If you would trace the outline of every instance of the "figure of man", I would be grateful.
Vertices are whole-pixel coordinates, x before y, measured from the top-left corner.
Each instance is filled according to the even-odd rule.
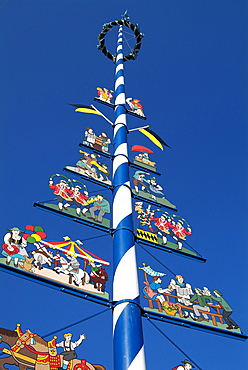
[[[96,173],[96,168],[92,168],[93,165],[97,166],[97,161],[98,161],[97,157],[101,157],[100,156],[93,153],[91,154],[86,153],[82,151],[80,151],[78,152],[84,153],[84,158],[80,158],[80,160],[76,163],[76,167],[79,169],[83,170],[86,175],[89,176],[93,175],[93,177]]]
[[[14,262],[14,266],[18,268],[18,263],[19,261],[23,262],[25,260],[25,256],[28,256],[28,253],[26,251],[27,241],[19,234],[24,233],[18,227],[14,227],[6,230],[10,231],[4,235],[4,244],[2,244],[2,250],[3,248],[2,255],[3,255],[7,258],[6,260],[6,264],[9,265],[12,259]]]
[[[142,227],[147,226],[150,231],[153,232],[153,228],[152,227],[151,222],[154,218],[154,211],[151,211],[151,205],[149,205],[145,210],[143,209],[138,211],[139,215],[138,214],[137,220],[138,218]],[[142,201],[141,203],[143,204]]]
[[[210,303],[213,303],[213,299],[211,298],[211,294],[207,287],[204,287],[203,290],[199,289],[200,288],[195,288],[195,294],[190,298],[190,302],[192,303],[196,300],[197,300],[199,304],[193,304],[193,307],[194,313],[196,316],[196,321],[209,321],[208,315],[204,313],[202,313],[203,318],[202,316],[201,318],[201,312],[200,314],[199,310],[207,312],[210,312],[210,308],[207,303],[207,299]]]
[[[84,136],[83,144],[87,145],[88,146],[93,147],[93,146],[95,143],[96,135],[93,130],[92,128],[86,128],[86,130],[84,134],[85,138]]]
[[[75,351],[75,348],[79,346],[82,342],[82,341],[86,339],[86,338],[85,334],[81,334],[78,340],[74,342],[72,342],[72,334],[70,333],[64,334],[64,336],[65,339],[59,343],[56,344],[56,347],[62,347],[64,351],[60,354],[63,355],[63,364],[61,369],[60,367],[60,370],[65,369],[63,370],[67,369],[67,367],[70,361],[77,358],[77,355]]]
[[[138,212],[139,215],[141,213],[144,212],[143,206],[143,202],[135,202],[135,211]]]
[[[152,218],[153,221],[156,221],[154,225],[155,225],[154,232],[157,233],[162,236],[162,245],[166,245],[167,243],[167,236],[170,235],[170,228],[172,228],[174,224],[173,223],[172,219],[164,214],[160,215],[162,216],[156,218]]]
[[[148,173],[141,171],[136,171],[133,176],[133,182],[135,189],[135,190],[138,195],[139,191],[138,184],[142,185],[141,186],[141,190],[144,191],[149,186],[144,183],[144,179],[146,175],[150,175]]]
[[[223,309],[223,318],[228,326],[227,325],[226,329],[238,329],[239,327],[239,325],[229,316],[233,313],[233,309],[230,306],[222,296],[222,294],[217,290],[212,291],[214,292],[215,296],[211,295],[211,298],[218,302],[219,306]]]
[[[100,136],[99,136],[102,140],[102,151],[106,153],[108,153],[109,144],[111,144],[111,140],[110,139],[105,132],[102,132]]]
[[[99,273],[100,267],[103,265],[99,264],[95,264],[94,262],[90,262],[91,267],[90,268],[90,277],[99,277],[98,271]]]
[[[102,195],[98,194],[94,199],[93,205],[94,206],[90,207],[90,211],[91,217],[89,217],[89,218],[94,220],[99,223],[102,223],[102,220],[105,213],[110,213],[110,205],[109,203]],[[96,210],[97,211],[99,211],[98,216],[95,215]]]
[[[110,175],[110,171],[108,167],[105,163],[98,163],[101,167],[102,168],[97,168],[96,173],[98,179],[101,179],[101,175],[103,177],[102,181],[107,181],[109,180],[108,177]]]
[[[89,198],[88,193],[87,191],[83,191],[83,195],[80,191],[81,187],[78,185],[77,185],[69,191],[69,194],[72,199],[69,204],[71,205],[75,205],[76,207],[76,213],[79,217],[82,205],[84,207],[82,211],[83,214],[85,214],[89,208],[89,203],[88,205],[87,201]]]
[[[160,302],[163,306],[163,302],[165,302],[165,298],[163,294],[162,293],[168,292],[168,289],[163,289],[161,285],[162,281],[160,277],[159,276],[155,276],[154,275],[153,280],[150,284],[147,282],[145,282],[146,286],[143,288],[143,292],[145,296],[152,300],[159,299]]]
[[[145,182],[149,184],[148,187],[149,190],[147,191],[151,194],[152,198],[152,199],[156,200],[156,198],[160,198],[164,199],[165,197],[164,193],[162,191],[163,189],[161,185],[157,184],[157,181],[155,177],[151,177],[149,180],[145,179],[144,180]]]
[[[80,172],[80,170],[83,170],[86,175],[89,176],[90,174],[88,170],[90,170],[90,169],[86,162],[86,159],[82,157],[80,157],[78,161],[76,163],[77,172]]]
[[[98,96],[99,99],[108,103],[111,103],[111,101],[113,98],[112,92],[114,91],[110,90],[106,89],[108,88],[99,88],[98,86],[97,90]]]
[[[187,226],[187,230],[183,225],[183,221],[181,220],[179,220],[173,225],[172,230],[172,236],[177,242],[178,246],[178,250],[182,250],[183,243],[181,242],[186,240],[186,236],[192,234],[191,228]]]
[[[179,365],[173,368],[172,370],[190,370],[194,368],[194,367],[191,361],[186,359],[187,360],[185,360],[181,362],[185,365]]]
[[[80,269],[80,264],[76,257],[75,256],[67,255],[67,259],[68,258],[70,262],[69,263],[69,272],[73,271],[73,273],[78,273],[79,267]]]
[[[61,181],[57,184],[54,184],[52,180],[50,180],[49,183],[49,187],[52,189],[54,189],[54,194],[56,195],[58,202],[58,207],[60,211],[62,211],[64,207],[65,211],[70,205],[70,203],[68,202],[72,201],[71,197],[70,196],[70,189],[68,186],[68,185],[67,181],[63,180],[59,180]],[[66,201],[65,205],[64,202],[64,201]]]
[[[142,159],[144,163],[150,163],[150,161],[149,154],[147,152],[143,152],[145,153],[142,153]]]
[[[109,103],[111,103],[111,101],[113,98],[112,92],[115,92],[113,90],[109,90],[105,89],[107,96],[108,96],[107,101]]]
[[[140,153],[134,157],[134,160],[136,160],[149,165],[155,167],[156,163],[151,161],[149,157],[149,154],[145,152],[144,153]]]
[[[184,278],[182,275],[177,275],[175,276],[176,280],[172,279],[171,279],[169,287],[170,287],[170,291],[176,290],[178,302],[183,304],[185,306],[192,306],[192,304],[190,301],[190,296],[193,295],[192,288],[190,284],[189,283],[185,283]],[[184,318],[188,318],[190,315],[192,319],[195,319],[194,313],[188,311],[184,309]]]
[[[144,114],[142,105],[140,104],[140,100],[136,99],[134,99],[131,97],[129,98],[127,98],[126,101],[130,108],[132,112],[133,112],[143,117],[145,116]]]

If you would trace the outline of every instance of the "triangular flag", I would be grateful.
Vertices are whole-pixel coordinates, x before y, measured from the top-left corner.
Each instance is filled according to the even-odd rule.
[[[94,109],[92,106],[90,106],[79,104],[68,104],[75,107],[76,107],[75,111],[85,113],[90,113],[94,114],[99,115],[101,116],[102,114]]]
[[[155,132],[148,128],[143,128],[138,130],[150,139],[150,140],[162,150],[163,150],[163,145],[164,145],[170,148],[170,146],[164,142],[164,140],[158,135]]]

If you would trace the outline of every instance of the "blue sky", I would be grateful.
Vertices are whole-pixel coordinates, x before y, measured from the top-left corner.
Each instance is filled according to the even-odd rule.
[[[177,206],[179,215],[186,218],[194,230],[189,243],[208,260],[205,264],[150,249],[154,256],[175,273],[183,275],[193,286],[204,286],[221,291],[234,310],[233,317],[244,332],[248,333],[246,285],[247,279],[247,96],[247,1],[194,1],[182,0],[149,2],[139,1],[109,2],[73,0],[31,1],[0,1],[1,65],[1,190],[2,236],[9,227],[17,226],[22,229],[27,224],[43,226],[51,239],[61,239],[65,234],[77,240],[100,236],[100,232],[34,208],[33,202],[51,199],[52,194],[47,185],[51,174],[60,173],[66,165],[74,164],[78,157],[78,143],[82,140],[84,129],[92,126],[97,131],[111,132],[111,127],[101,118],[75,113],[67,103],[92,104],[98,86],[114,89],[114,64],[97,50],[97,37],[104,23],[118,19],[127,8],[133,23],[138,23],[145,36],[138,59],[125,64],[126,94],[141,99],[148,123],[171,147],[163,152],[138,133],[130,134],[129,145],[141,144],[154,150],[153,159],[162,175],[159,179],[169,200]],[[103,307],[1,272],[1,326],[12,330],[18,322],[42,336],[102,311]],[[160,329],[168,336],[203,369],[235,369],[247,363],[247,343],[194,330],[156,322]],[[112,319],[110,311],[72,328],[75,338],[81,333],[87,334],[87,339],[78,349],[78,354],[92,363],[99,363],[112,370]],[[147,369],[158,368],[169,370],[186,358],[173,346],[147,321],[143,320],[147,365]],[[85,242],[85,248],[112,262],[112,242],[110,237],[101,238]],[[159,270],[165,268],[137,247],[138,264],[146,263]],[[130,128],[137,127],[142,121],[129,116],[128,123]],[[112,120],[113,114],[109,107],[98,106]],[[165,287],[173,276],[169,275],[162,280]],[[112,291],[110,278],[107,291]],[[143,276],[139,275],[141,288]],[[108,270],[111,277],[112,266]],[[62,331],[57,336],[62,339]]]

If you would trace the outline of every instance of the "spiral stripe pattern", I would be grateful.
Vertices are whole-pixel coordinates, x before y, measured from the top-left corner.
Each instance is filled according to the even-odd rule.
[[[125,91],[124,72],[122,38],[122,26],[120,26],[118,37],[117,46],[115,92],[116,96],[115,103],[116,107],[115,112],[114,141],[113,178],[114,193],[113,200],[114,260],[113,298],[115,305],[113,312],[114,361],[114,369],[123,370],[146,370],[141,317],[139,303],[139,292],[137,272],[136,256],[133,231],[132,212],[132,203],[129,174],[127,143],[127,130],[125,100]]]

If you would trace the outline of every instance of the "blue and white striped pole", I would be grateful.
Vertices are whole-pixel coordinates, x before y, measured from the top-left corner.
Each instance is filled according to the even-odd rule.
[[[133,229],[132,212],[132,201],[129,174],[127,140],[127,130],[125,100],[124,71],[122,37],[122,26],[120,26],[118,35],[117,48],[115,92],[116,96],[115,103],[114,148],[113,171],[113,177],[114,195],[113,200],[114,260],[113,299],[115,303],[113,311],[114,360],[114,370],[146,370],[143,337],[141,314],[139,304],[139,292],[136,257]]]

